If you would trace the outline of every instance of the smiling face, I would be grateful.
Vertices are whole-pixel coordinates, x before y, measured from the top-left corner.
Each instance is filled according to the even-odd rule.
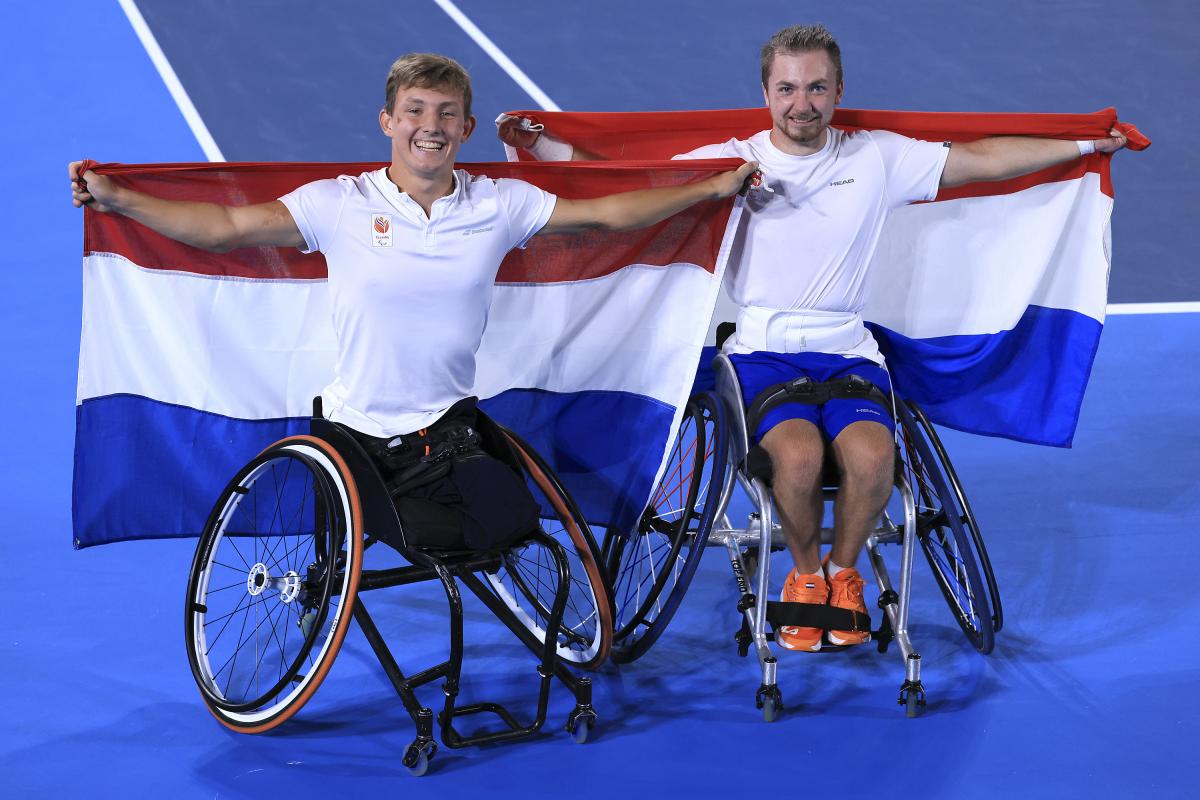
[[[466,113],[464,94],[448,86],[419,87],[410,86],[398,88],[390,113],[386,108],[380,111],[380,127],[391,140],[393,170],[421,181],[449,180],[461,144],[468,139],[475,126],[475,119]]]
[[[771,141],[779,149],[789,154],[806,155],[817,151],[825,144],[827,127],[842,96],[842,85],[837,79],[837,67],[825,49],[799,52],[781,52],[774,55],[764,88],[764,95],[773,123]]]

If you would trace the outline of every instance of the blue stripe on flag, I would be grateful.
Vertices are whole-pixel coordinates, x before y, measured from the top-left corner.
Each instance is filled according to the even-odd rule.
[[[124,540],[197,536],[222,488],[247,461],[272,442],[289,435],[309,433],[309,418],[241,420],[133,395],[114,395],[86,400],[78,406],[73,505],[74,539],[77,548]],[[516,430],[553,466],[591,524],[629,529],[636,523],[648,495],[662,456],[674,409],[651,398],[629,393],[598,391],[563,394],[527,389],[510,390],[481,404],[497,421]]]
[[[132,395],[112,395],[83,401],[77,408],[77,421],[73,502],[74,545],[78,548],[122,540],[198,536],[219,493],[240,468],[267,445],[285,436],[309,432],[309,418],[245,421]]]
[[[962,431],[1044,445],[1069,447],[1076,429],[1080,408],[1103,326],[1092,317],[1068,310],[1031,305],[1013,330],[990,334],[949,336],[926,339],[912,339],[873,323],[867,323],[885,356],[894,385],[903,396],[919,403],[933,422]],[[710,364],[718,350],[705,346],[692,391],[713,391],[716,381]]]
[[[550,465],[559,476],[591,525],[630,531],[637,522],[663,457],[675,408],[639,394],[611,391],[588,391],[561,393],[532,389],[512,389],[480,403],[482,408],[498,422],[518,432]]]
[[[934,422],[962,431],[1052,446],[1069,447],[1076,429],[1080,408],[1103,326],[1092,317],[1070,310],[1030,306],[1013,330],[993,334],[948,336],[914,340],[877,325],[869,324],[887,360],[894,384],[904,396],[919,403]]]

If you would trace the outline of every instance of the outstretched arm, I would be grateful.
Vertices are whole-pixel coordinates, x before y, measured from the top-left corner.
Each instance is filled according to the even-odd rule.
[[[1110,131],[1110,137],[1096,140],[1074,141],[1012,136],[990,137],[966,143],[954,143],[950,149],[940,182],[942,187],[952,187],[972,182],[1004,180],[1033,172],[1056,164],[1074,159],[1091,152],[1114,152],[1126,146],[1126,136],[1115,128]]]
[[[280,201],[244,206],[226,206],[213,203],[166,200],[122,187],[109,178],[89,170],[81,175],[79,170],[84,162],[69,163],[73,203],[76,207],[87,206],[98,212],[117,213],[130,218],[174,240],[206,250],[222,252],[246,246],[305,247],[305,241],[288,209]]]
[[[551,217],[538,234],[566,233],[591,229],[610,230],[627,230],[649,226],[704,200],[713,200],[731,196],[745,189],[757,169],[757,162],[746,162],[737,169],[693,183],[677,186],[638,190],[585,200],[558,199]]]

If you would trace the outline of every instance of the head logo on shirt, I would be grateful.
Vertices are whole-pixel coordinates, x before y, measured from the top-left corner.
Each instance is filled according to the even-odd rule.
[[[388,247],[392,246],[392,235],[390,215],[374,215],[372,222],[372,245],[376,247]]]

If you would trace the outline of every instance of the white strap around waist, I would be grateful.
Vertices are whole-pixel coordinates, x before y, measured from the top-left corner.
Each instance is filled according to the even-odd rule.
[[[872,336],[865,326],[861,314],[854,312],[839,312],[804,310],[784,310],[747,306],[739,310],[736,333],[727,340],[722,350],[729,354],[743,354],[758,351],[785,353],[815,352],[866,358],[881,364],[883,359]]]

